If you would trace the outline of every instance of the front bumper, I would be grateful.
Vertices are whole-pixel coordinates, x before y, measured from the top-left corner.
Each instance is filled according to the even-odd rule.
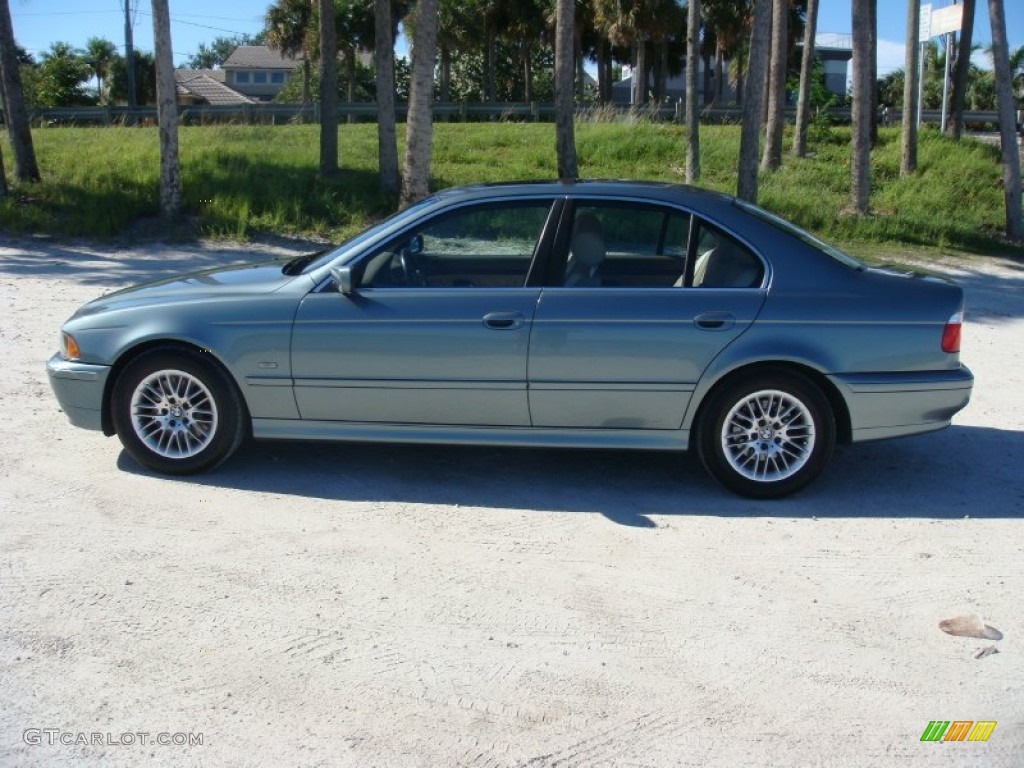
[[[937,430],[949,425],[953,416],[968,404],[972,390],[974,378],[969,369],[963,366],[955,370],[900,373],[834,375],[829,377],[840,391],[849,408],[852,442],[858,442],[917,434]]]
[[[89,364],[66,360],[58,352],[47,362],[47,371],[51,386],[61,408],[74,426],[94,430],[102,430],[102,407],[106,381],[112,369],[108,366]]]

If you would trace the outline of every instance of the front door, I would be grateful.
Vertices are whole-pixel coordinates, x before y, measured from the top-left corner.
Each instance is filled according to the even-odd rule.
[[[296,399],[302,419],[401,424],[528,426],[530,422],[526,386],[528,344],[540,287],[525,287],[526,279],[552,207],[552,199],[512,203],[469,205],[410,228],[354,266],[358,287],[349,297],[332,290],[312,293],[300,304],[293,331],[292,364]]]

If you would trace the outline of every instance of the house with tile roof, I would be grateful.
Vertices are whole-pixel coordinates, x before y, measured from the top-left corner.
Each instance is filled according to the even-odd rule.
[[[254,46],[238,46],[223,63],[220,72],[224,75],[223,84],[254,101],[268,101],[273,99],[293,76],[297,76],[303,59],[283,55],[280,51],[261,45]]]
[[[223,81],[226,73],[222,70],[207,69],[203,70],[178,69],[174,71],[178,95],[177,100],[180,106],[204,104],[217,106],[224,105],[236,106],[252,103],[254,100],[225,85]]]

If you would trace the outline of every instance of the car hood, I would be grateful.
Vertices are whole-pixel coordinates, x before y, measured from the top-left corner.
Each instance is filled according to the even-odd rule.
[[[297,279],[296,275],[288,275],[282,271],[290,259],[282,258],[267,262],[244,264],[214,268],[146,283],[109,293],[84,305],[73,317],[80,317],[110,310],[157,304],[200,301],[231,296],[264,294],[272,292]]]

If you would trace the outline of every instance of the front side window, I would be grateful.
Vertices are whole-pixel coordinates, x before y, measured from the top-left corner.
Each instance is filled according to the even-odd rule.
[[[361,284],[368,287],[394,287],[481,288],[522,287],[525,283],[533,256],[551,208],[550,200],[525,203],[507,203],[468,207],[433,219],[427,223],[406,233],[369,258],[364,268]]]
[[[568,254],[561,285],[565,287],[682,287],[691,217],[687,214],[653,207],[616,205],[583,205],[575,207]]]

